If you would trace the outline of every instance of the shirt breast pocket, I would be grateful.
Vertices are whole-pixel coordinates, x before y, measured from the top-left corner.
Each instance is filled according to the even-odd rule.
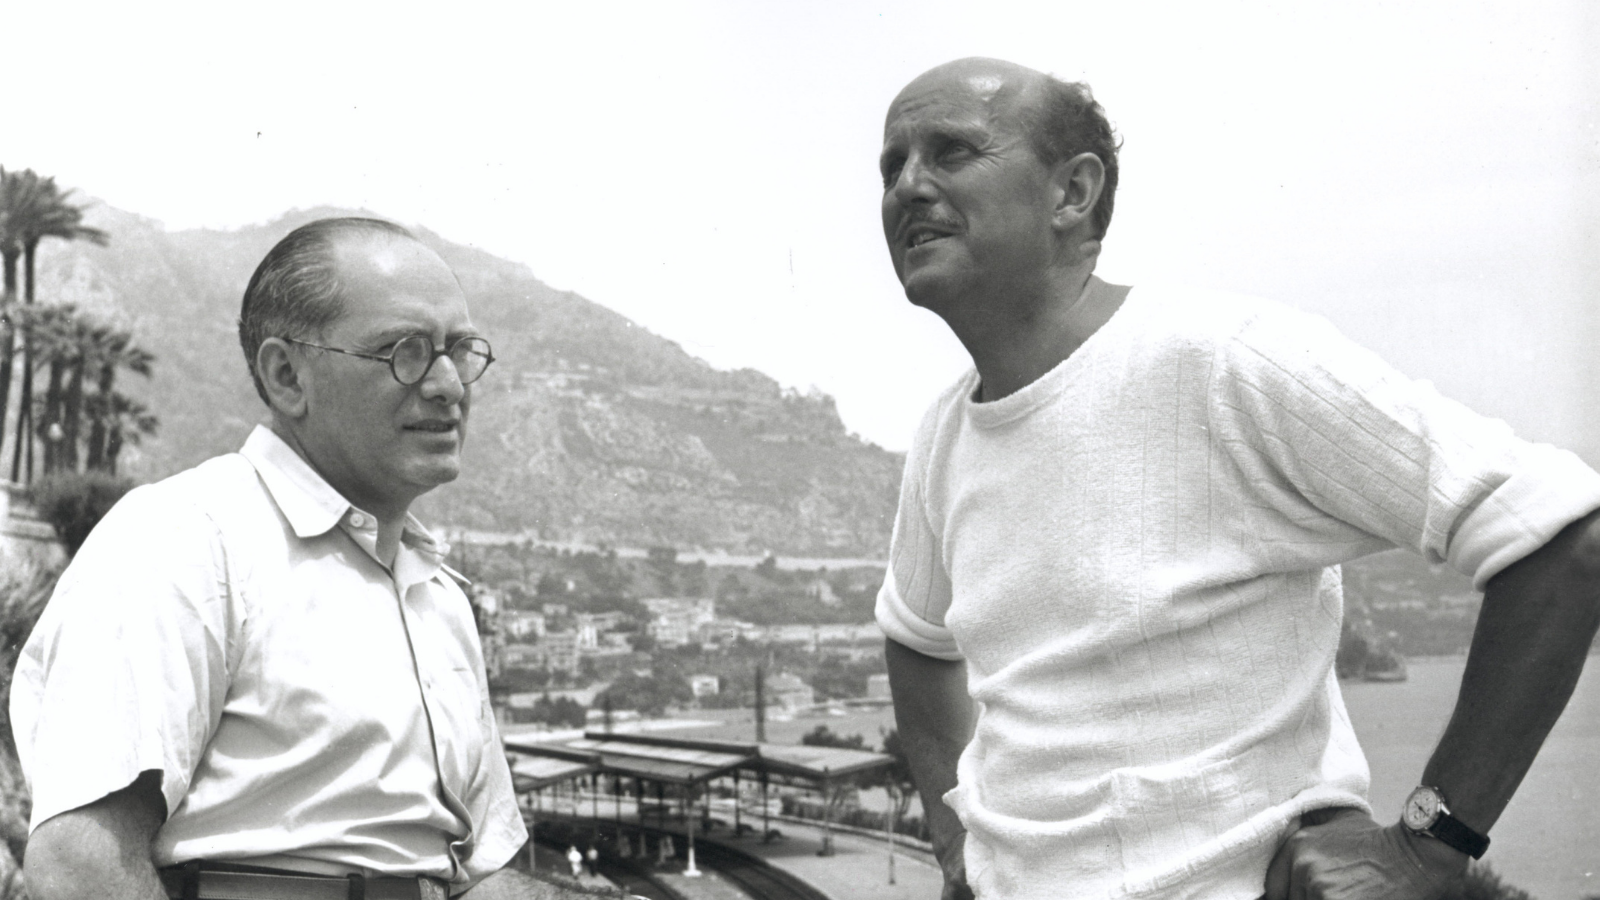
[[[439,742],[449,744],[460,756],[462,768],[460,775],[469,782],[478,769],[489,730],[486,714],[492,719],[488,698],[480,686],[477,674],[471,667],[454,665],[441,680],[439,701],[440,711],[446,721],[438,724],[445,733],[438,735]]]

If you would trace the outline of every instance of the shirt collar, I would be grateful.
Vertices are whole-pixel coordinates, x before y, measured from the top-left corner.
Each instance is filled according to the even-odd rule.
[[[305,539],[323,534],[340,525],[370,554],[375,552],[376,518],[351,504],[279,436],[266,426],[257,425],[239,451],[254,467],[275,503],[285,516],[298,538]],[[408,512],[401,539],[402,546],[418,553],[432,568],[441,565],[450,548],[448,544],[436,538]]]

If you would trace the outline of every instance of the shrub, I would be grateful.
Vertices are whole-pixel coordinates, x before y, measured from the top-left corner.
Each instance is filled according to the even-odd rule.
[[[28,498],[43,519],[53,526],[70,556],[75,554],[94,527],[116,502],[134,486],[133,480],[98,471],[82,472],[64,472],[43,476],[29,487]]]
[[[52,569],[25,563],[0,569],[0,698],[9,697],[12,673],[22,646],[38,618],[53,588],[57,573]],[[17,759],[6,705],[0,702],[0,897],[11,900],[21,894],[20,865],[25,850],[31,802]]]

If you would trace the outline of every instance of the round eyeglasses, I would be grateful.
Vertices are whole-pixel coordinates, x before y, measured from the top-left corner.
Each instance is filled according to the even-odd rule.
[[[483,337],[461,337],[442,350],[436,350],[430,336],[417,334],[407,336],[396,342],[387,354],[371,354],[317,344],[307,341],[285,337],[281,339],[286,342],[361,358],[388,363],[395,380],[406,387],[423,381],[439,357],[448,357],[455,369],[462,385],[471,384],[480,378],[494,359],[489,342]]]

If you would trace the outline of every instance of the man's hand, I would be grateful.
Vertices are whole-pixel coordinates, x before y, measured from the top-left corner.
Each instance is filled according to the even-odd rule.
[[[1398,823],[1386,827],[1378,825],[1371,817],[1356,809],[1317,810],[1302,817],[1302,826],[1285,841],[1270,864],[1267,874],[1265,900],[1435,900],[1466,871],[1467,856],[1432,838],[1415,835]]]
[[[941,900],[974,900],[974,895],[966,880],[964,857],[965,832],[956,835],[951,842],[936,850],[936,856],[944,876],[944,885],[941,895]]]

